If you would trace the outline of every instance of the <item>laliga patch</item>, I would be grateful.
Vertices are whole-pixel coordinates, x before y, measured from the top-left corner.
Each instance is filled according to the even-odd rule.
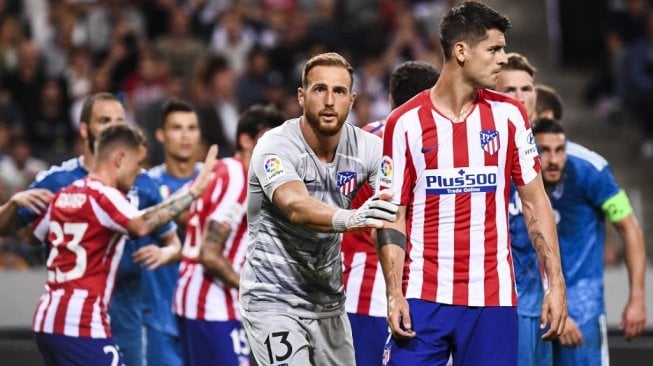
[[[393,165],[392,160],[389,156],[385,155],[387,156],[383,156],[380,167],[380,177],[379,175],[380,184],[384,186],[391,186],[392,184]]]
[[[353,171],[346,171],[342,172],[337,172],[337,186],[342,194],[346,196],[353,192],[357,186],[357,173]]]
[[[525,158],[532,158],[538,156],[537,148],[534,136],[531,129],[529,129],[519,133],[516,140],[516,144],[518,149],[522,153]]]
[[[286,174],[286,173],[283,167],[281,159],[275,155],[271,155],[266,158],[264,162],[264,168],[266,173],[266,177],[269,182],[272,182],[278,178]]]
[[[500,147],[500,140],[498,131],[494,130],[481,130],[480,133],[480,138],[481,146],[484,151],[490,155],[494,155],[498,151]]]

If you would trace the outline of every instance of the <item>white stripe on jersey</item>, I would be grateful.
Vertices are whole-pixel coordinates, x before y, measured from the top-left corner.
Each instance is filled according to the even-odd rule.
[[[223,159],[228,171],[229,181],[221,201],[216,205],[214,210],[208,216],[208,221],[212,220],[217,222],[230,224],[232,232],[228,240],[233,241],[234,235],[241,221],[243,212],[234,213],[233,209],[239,207],[242,211],[242,205],[238,204],[241,193],[246,184],[243,172],[243,166],[240,161],[233,159]],[[217,187],[212,196],[213,204],[217,198],[215,192],[222,192],[222,187]],[[225,182],[220,180],[221,184]]]
[[[206,307],[204,316],[206,320],[227,320],[226,310],[227,298],[224,291],[220,288],[216,282],[212,282],[207,292],[205,302]]]
[[[193,265],[190,280],[187,286],[187,290],[185,298],[185,316],[191,319],[197,318],[198,302],[199,297],[202,283],[203,275],[203,268],[197,265]],[[198,273],[200,274],[198,277]]]
[[[64,326],[64,335],[74,337],[79,337],[79,327],[81,319],[84,303],[88,295],[88,291],[80,289],[75,289],[70,297],[66,311]]]
[[[175,292],[175,296],[173,309],[176,315],[183,316],[186,309],[184,301],[184,292],[192,274],[187,268],[192,265],[182,260],[179,271],[180,274]]]
[[[599,171],[603,170],[608,164],[607,160],[597,153],[588,149],[585,147],[574,142],[568,141],[566,145],[568,154],[578,157],[588,162],[593,165],[595,169]]]
[[[51,298],[50,292],[46,290],[46,292],[41,296],[39,304],[35,314],[33,328],[33,332],[40,332],[43,330],[42,325],[43,319],[45,315],[46,310]],[[46,288],[47,290],[47,285]]]
[[[108,246],[108,249],[115,245],[114,252],[111,261],[109,272],[107,275],[107,282],[103,298],[104,304],[110,304],[111,299],[119,267],[126,243],[126,237],[123,235],[115,233],[112,239]]]
[[[43,327],[43,332],[46,333],[52,334],[54,329],[54,322],[57,314],[60,301],[64,293],[64,289],[58,289],[52,292],[51,302],[46,311],[45,321]]]
[[[352,313],[357,313],[358,303],[360,296],[360,291],[363,280],[365,265],[367,255],[363,252],[358,252],[353,255],[350,272],[347,284],[347,288],[345,289],[346,295],[347,293],[345,304],[346,311]]]
[[[102,320],[102,312],[100,304],[101,298],[98,296],[93,304],[92,309],[92,319],[90,324],[91,330],[91,338],[107,338],[107,334],[106,334]],[[109,317],[107,313],[107,320]]]
[[[385,281],[381,264],[377,261],[377,269],[375,275],[372,293],[369,315],[373,316],[386,317],[387,315],[387,309],[386,290]]]
[[[482,306],[485,302],[485,245],[479,245],[477,244],[485,235],[486,194],[471,194],[471,201],[470,229],[469,256],[469,271],[468,304],[472,306]],[[475,109],[473,113],[467,118],[467,141],[476,141],[482,130],[479,110]],[[468,148],[469,166],[485,166],[485,155],[480,144],[468,144]],[[503,131],[499,131],[499,138],[505,140],[499,142],[507,143],[507,134]],[[502,150],[496,149],[497,153],[502,153]]]

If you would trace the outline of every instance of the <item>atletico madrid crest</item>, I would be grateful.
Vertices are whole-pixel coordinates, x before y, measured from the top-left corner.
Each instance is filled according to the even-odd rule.
[[[500,142],[499,135],[498,131],[494,130],[481,130],[480,133],[480,140],[482,149],[490,155],[494,155],[494,153],[498,151],[500,147]]]
[[[337,186],[342,194],[346,196],[347,195],[354,191],[357,185],[357,173],[352,171],[347,171],[343,172],[337,172]]]

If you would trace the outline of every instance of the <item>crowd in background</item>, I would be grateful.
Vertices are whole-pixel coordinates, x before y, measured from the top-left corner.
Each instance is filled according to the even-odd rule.
[[[150,134],[150,165],[161,163],[162,151],[153,137],[162,104],[168,97],[191,101],[198,111],[206,144],[219,143],[221,156],[230,156],[234,153],[237,120],[240,111],[255,103],[273,103],[290,119],[301,114],[296,95],[302,65],[313,55],[331,50],[341,53],[353,64],[355,71],[354,91],[358,94],[349,122],[360,125],[388,116],[387,80],[394,67],[405,60],[425,60],[440,69],[443,60],[436,30],[441,16],[459,1],[447,0],[120,0],[0,0],[0,202],[22,189],[41,171],[81,152],[77,131],[81,104],[88,95],[102,91],[114,93],[124,103],[129,119]],[[634,55],[644,76],[633,76],[635,81],[642,81],[642,90],[628,89],[650,98],[653,88],[653,19],[645,0],[627,0],[628,4],[641,2],[642,8],[635,24],[628,17],[630,13],[618,16],[605,14],[604,31],[607,40],[617,37],[624,50],[639,44],[641,55]],[[0,238],[0,268],[25,268],[43,263],[43,250],[24,245],[25,237]],[[606,96],[619,95],[619,88],[612,83],[592,94],[597,101]],[[623,56],[606,64],[634,62],[631,57]],[[641,124],[649,132],[653,121]],[[561,17],[564,41],[566,25]],[[623,67],[608,69],[622,72]],[[650,108],[653,102],[640,105]]]

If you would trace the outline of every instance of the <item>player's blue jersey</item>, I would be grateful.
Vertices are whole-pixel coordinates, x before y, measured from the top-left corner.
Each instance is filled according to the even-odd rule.
[[[511,191],[509,203],[509,223],[512,254],[518,298],[518,314],[524,316],[539,317],[541,312],[541,306],[544,292],[541,272],[538,257],[531,243],[527,230],[526,225],[522,212],[522,207],[515,184],[511,184]]]
[[[179,265],[178,263],[168,265],[164,265],[153,271],[144,271],[143,276],[142,292],[143,320],[146,325],[159,331],[174,335],[178,335],[177,325],[176,320],[172,311],[172,301],[175,287],[177,282]],[[171,175],[165,170],[165,166],[163,164],[154,167],[148,172],[149,176],[156,182],[159,192],[164,199],[194,179],[201,169],[201,165],[198,164],[193,175],[185,178],[178,178]],[[179,236],[183,244],[183,228],[180,226],[178,230]]]
[[[27,189],[40,188],[47,189],[54,193],[76,181],[88,175],[88,171],[83,167],[83,157],[81,156],[63,162],[57,166],[52,166],[50,169],[40,172],[32,183],[28,185]],[[27,208],[23,207],[19,207],[17,213],[18,221],[21,226],[26,226],[37,218],[38,214]]]
[[[577,144],[567,143],[567,160],[562,181],[548,193],[556,214],[560,217],[558,228],[562,265],[567,287],[567,301],[570,315],[579,325],[605,312],[603,280],[604,266],[605,216],[601,208],[604,202],[618,194],[621,190],[606,160],[599,155]]]

